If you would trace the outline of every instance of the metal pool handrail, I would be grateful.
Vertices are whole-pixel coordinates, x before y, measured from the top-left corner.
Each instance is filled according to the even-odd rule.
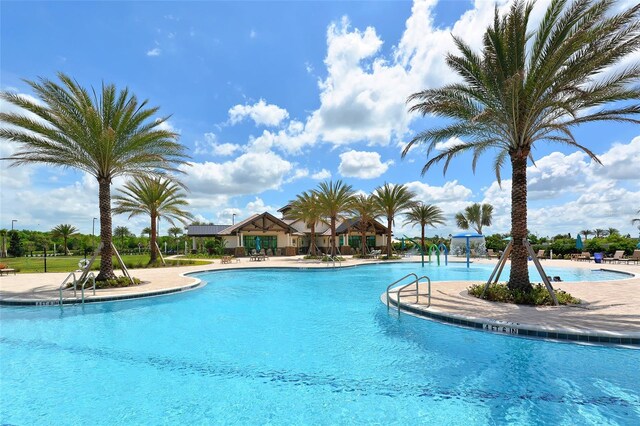
[[[417,304],[420,296],[427,296],[428,298],[427,308],[430,307],[431,301],[431,281],[429,277],[425,275],[418,278],[416,274],[409,274],[404,277],[389,285],[387,289],[387,307],[389,310],[390,302],[390,293],[393,292],[397,294],[397,299],[396,306],[399,315],[400,313],[400,303],[401,293],[409,291],[407,290],[410,286],[415,285],[415,293],[411,293],[408,295],[415,295]],[[393,290],[390,289],[392,286],[412,275],[416,278],[414,280],[403,286]],[[419,288],[420,280],[422,280],[426,278],[428,286],[427,293],[420,293]]]
[[[391,287],[399,283],[412,275],[416,281],[418,278],[415,273],[410,273],[388,285],[386,292],[386,297],[387,307],[389,310],[390,304],[390,297],[389,295]]]
[[[333,263],[333,267],[335,268],[336,259],[338,261],[340,268],[341,266],[341,260],[336,256],[328,256],[328,258],[326,266],[330,265],[329,264],[329,261],[332,261]]]
[[[61,305],[63,304],[63,300],[62,291],[65,287],[69,279],[69,278],[73,277],[73,281],[74,297],[78,296],[77,295],[77,280],[75,274],[75,272],[71,272],[65,279],[62,283],[59,288],[59,304]]]
[[[95,291],[96,282],[95,281],[95,276],[93,272],[90,272],[87,276],[83,282],[81,286],[81,301],[83,305],[85,301],[84,292],[85,286],[90,279],[92,282],[93,295],[95,296],[96,292]]]

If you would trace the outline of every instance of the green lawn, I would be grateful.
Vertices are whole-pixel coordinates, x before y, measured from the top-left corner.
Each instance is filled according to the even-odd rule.
[[[44,272],[44,257],[22,257],[20,258],[6,258],[0,259],[0,263],[6,264],[8,268],[16,269],[18,272],[27,273]],[[85,258],[80,256],[56,256],[56,257],[46,257],[47,267],[47,272],[70,272],[79,269],[78,262]],[[122,258],[128,268],[145,268],[149,260],[149,254],[142,254],[140,255],[123,255]],[[167,264],[172,266],[208,264],[210,262],[188,259],[183,260],[166,260]],[[100,257],[97,257],[92,267],[92,270],[99,270],[99,265]],[[115,256],[113,260],[115,268],[119,267]]]

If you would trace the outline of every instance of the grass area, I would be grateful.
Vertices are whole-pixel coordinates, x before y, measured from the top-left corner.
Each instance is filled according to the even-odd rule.
[[[44,272],[44,257],[22,257],[20,258],[8,258],[0,259],[0,263],[6,264],[8,268],[12,268],[22,273],[31,273]],[[56,256],[56,257],[46,257],[47,267],[47,272],[70,272],[79,269],[79,262],[85,258],[81,256]],[[146,268],[150,257],[148,254],[134,254],[132,255],[123,255],[122,258],[127,268]],[[181,259],[177,260],[170,259],[166,260],[168,266],[182,266],[206,264],[210,262],[187,259]],[[99,270],[100,260],[98,256],[92,266],[92,270]],[[119,268],[119,264],[114,256],[113,260],[114,268]]]

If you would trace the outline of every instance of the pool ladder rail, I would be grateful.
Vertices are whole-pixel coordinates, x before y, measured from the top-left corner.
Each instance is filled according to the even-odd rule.
[[[387,287],[386,294],[386,301],[388,311],[391,305],[391,293],[396,293],[396,307],[399,316],[401,311],[400,301],[401,297],[415,296],[415,303],[418,303],[420,296],[425,296],[428,298],[426,307],[428,308],[431,303],[431,280],[427,275],[419,277],[414,273],[410,273],[392,283]],[[420,283],[424,283],[426,279],[427,287],[427,293],[420,293]],[[393,286],[405,281],[412,276],[414,278],[408,283],[399,287],[391,289]],[[415,288],[411,288],[411,286],[415,286]]]
[[[337,256],[328,256],[327,262],[325,266],[329,267],[329,262],[332,262],[332,267],[335,268],[336,266],[336,260],[341,268],[341,265],[342,267],[340,258]]]
[[[68,284],[72,283],[73,285],[74,298],[77,300],[77,288],[80,287],[81,291],[81,303],[84,304],[85,302],[85,287],[90,281],[92,284],[90,288],[92,288],[94,297],[96,295],[95,286],[96,288],[95,277],[94,272],[90,272],[84,279],[81,284],[76,277],[75,273],[71,272],[65,279],[62,283],[59,288],[59,305],[63,307],[63,291]],[[74,281],[69,281],[71,277]]]

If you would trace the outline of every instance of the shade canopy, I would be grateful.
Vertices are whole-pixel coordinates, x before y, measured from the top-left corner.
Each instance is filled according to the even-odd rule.
[[[471,267],[470,266],[470,255],[471,249],[470,244],[470,240],[474,239],[480,239],[484,240],[486,238],[482,234],[474,233],[462,233],[460,234],[452,235],[450,239],[464,239],[466,243],[466,260],[467,268]]]

